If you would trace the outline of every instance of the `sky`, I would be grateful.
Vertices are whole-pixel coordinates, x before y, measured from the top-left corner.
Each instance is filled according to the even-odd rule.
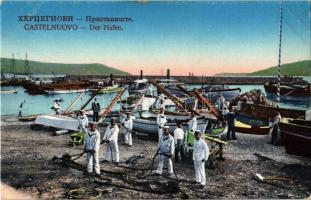
[[[279,1],[231,1],[223,2],[219,1],[191,2],[126,2],[46,1],[3,1],[1,7],[1,56],[11,58],[14,51],[15,58],[24,59],[27,51],[29,60],[63,63],[100,63],[126,71],[132,74],[139,74],[139,70],[143,68],[144,74],[160,75],[170,68],[172,75],[188,75],[190,71],[195,75],[211,75],[223,72],[235,73],[240,72],[251,72],[277,65],[278,61],[280,6]],[[282,63],[287,63],[310,59],[311,49],[310,32],[311,26],[310,1],[283,1]],[[18,16],[47,16],[45,15],[73,16],[75,21],[68,24],[78,24],[79,30],[71,31],[25,30],[25,24],[66,24],[66,22],[18,22]],[[99,17],[131,17],[134,22],[122,23],[95,23],[95,25],[122,25],[123,31],[96,31],[88,29],[91,23],[84,21],[86,16]],[[81,27],[88,27],[82,30]]]

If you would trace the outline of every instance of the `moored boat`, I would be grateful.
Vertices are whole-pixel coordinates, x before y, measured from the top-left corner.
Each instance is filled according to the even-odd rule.
[[[119,92],[124,88],[122,87],[121,87],[117,84],[113,84],[115,85],[103,87],[98,93],[98,94],[102,94],[113,93]],[[89,89],[93,92],[97,92],[98,88],[94,89]]]
[[[81,89],[62,89],[55,88],[51,89],[47,89],[49,90],[45,89],[44,91],[45,93],[50,95],[53,94],[63,94],[76,93],[80,93],[88,91],[88,90],[83,88]]]
[[[0,90],[0,93],[3,94],[12,94],[17,93],[17,90]]]
[[[311,84],[309,83],[310,84],[298,85],[281,84],[280,89],[280,101],[286,103],[294,103],[296,104],[310,106],[311,104]],[[272,100],[276,100],[277,98],[277,92],[278,88],[276,83],[270,82],[263,84],[268,98]]]

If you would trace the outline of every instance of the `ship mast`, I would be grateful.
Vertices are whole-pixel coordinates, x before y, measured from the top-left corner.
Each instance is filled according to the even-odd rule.
[[[12,75],[11,78],[15,78],[15,64],[14,53],[12,53],[11,66],[10,65],[11,70],[10,68],[11,71],[10,71]]]
[[[24,65],[25,75],[29,75],[30,74],[30,70],[29,63],[27,56],[27,52],[26,51],[25,61]]]
[[[280,100],[280,92],[281,76],[281,49],[282,45],[281,47],[282,41],[282,26],[283,10],[283,1],[281,0],[280,3],[280,19],[279,36],[279,46],[278,63],[278,69],[277,86],[277,108],[279,108]]]

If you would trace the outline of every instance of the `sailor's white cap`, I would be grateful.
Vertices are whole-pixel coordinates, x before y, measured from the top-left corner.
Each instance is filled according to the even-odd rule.
[[[169,129],[169,126],[164,126],[163,129]]]

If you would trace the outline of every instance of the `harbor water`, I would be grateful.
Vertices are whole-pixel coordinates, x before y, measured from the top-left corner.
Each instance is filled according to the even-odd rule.
[[[40,114],[44,114],[53,113],[52,107],[55,99],[60,98],[65,99],[62,103],[62,108],[65,109],[75,98],[79,96],[80,93],[63,94],[47,95],[30,95],[25,91],[23,87],[8,86],[4,86],[0,88],[3,90],[16,90],[18,93],[6,94],[1,94],[1,115],[17,115],[19,112],[21,103],[25,101],[21,109],[23,115]],[[263,85],[229,85],[229,88],[240,88],[242,93],[244,93],[254,89],[259,89],[264,92],[264,88]],[[107,107],[116,94],[114,93],[107,94],[103,94],[97,96],[100,103],[101,107]],[[73,110],[79,109],[90,96],[91,94],[90,92],[86,92],[83,97],[79,100],[73,108]],[[280,104],[281,107],[300,109],[311,109],[311,101],[309,106],[303,105]],[[200,85],[188,85],[189,89],[202,87]],[[120,105],[116,104],[112,110],[118,110]],[[311,77],[304,77],[305,80],[311,82]],[[129,93],[125,92],[122,98],[125,98]],[[92,107],[90,103],[85,109]]]

